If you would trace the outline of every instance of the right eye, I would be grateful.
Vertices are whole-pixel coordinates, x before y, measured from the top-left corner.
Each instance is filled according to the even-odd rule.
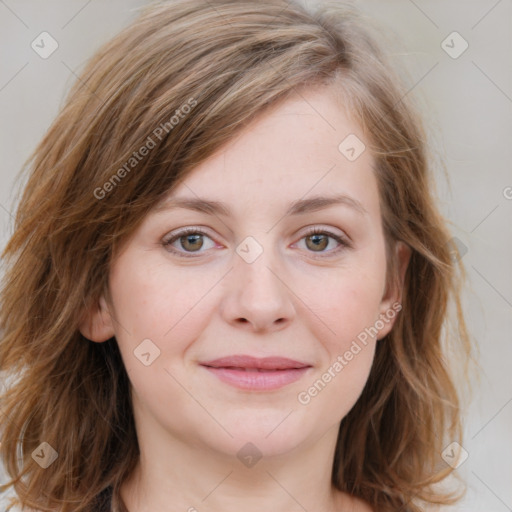
[[[173,234],[168,238],[166,238],[163,242],[164,247],[169,248],[170,252],[174,253],[180,257],[197,257],[194,253],[201,254],[206,251],[200,251],[204,244],[202,238],[206,237],[211,239],[206,232],[199,228],[190,227]],[[184,251],[179,250],[174,247],[174,242],[178,242],[181,247]]]

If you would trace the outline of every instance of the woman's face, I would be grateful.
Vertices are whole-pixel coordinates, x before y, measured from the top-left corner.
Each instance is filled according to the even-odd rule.
[[[385,287],[386,259],[377,185],[371,153],[360,145],[365,140],[359,127],[349,120],[324,88],[290,99],[259,119],[216,154],[200,165],[146,218],[112,264],[109,282],[112,302],[96,328],[85,335],[100,342],[115,334],[133,389],[133,403],[139,436],[152,432],[233,456],[249,441],[264,455],[277,455],[314,442],[340,422],[356,402],[368,378],[377,341],[389,332],[397,312],[397,295]],[[313,227],[321,234],[309,233]]]

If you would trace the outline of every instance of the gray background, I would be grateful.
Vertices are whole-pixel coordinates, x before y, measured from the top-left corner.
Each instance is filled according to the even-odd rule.
[[[449,182],[436,166],[440,208],[451,223],[452,232],[468,250],[462,259],[468,271],[469,283],[464,296],[464,304],[471,333],[480,350],[477,358],[482,370],[482,379],[474,384],[474,395],[467,399],[464,449],[470,454],[458,471],[468,484],[468,492],[462,503],[442,510],[500,512],[512,509],[512,388],[510,372],[512,357],[512,239],[511,235],[512,199],[511,143],[512,127],[512,0],[355,0],[356,4],[392,35],[386,48],[394,61],[408,69],[412,97],[422,109],[430,131],[435,161],[445,161]],[[14,182],[17,173],[56,115],[67,91],[85,62],[103,42],[109,39],[136,15],[135,8],[146,3],[140,0],[46,0],[0,0],[0,184],[0,249],[4,246],[12,229],[12,213],[15,209]],[[60,45],[48,59],[42,59],[29,45],[42,31],[48,31]],[[455,30],[470,46],[457,58],[452,58],[442,49],[441,42]],[[460,48],[460,41],[454,40],[454,52]]]

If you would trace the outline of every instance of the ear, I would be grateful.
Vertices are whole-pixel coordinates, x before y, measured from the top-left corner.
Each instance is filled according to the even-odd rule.
[[[111,314],[104,296],[102,295],[97,303],[93,303],[84,313],[78,329],[84,337],[95,342],[104,342],[111,338],[115,335],[112,318]]]
[[[389,283],[386,284],[386,288],[380,305],[379,325],[385,324],[378,332],[377,339],[382,339],[391,331],[401,307],[402,295],[406,271],[409,263],[412,252],[409,246],[399,240],[395,245],[395,253],[391,263],[397,267],[391,272],[392,276]]]

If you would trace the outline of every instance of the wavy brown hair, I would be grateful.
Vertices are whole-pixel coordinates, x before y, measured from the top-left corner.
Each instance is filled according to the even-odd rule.
[[[145,8],[135,21],[104,46],[88,62],[51,127],[24,167],[29,173],[17,209],[13,234],[3,252],[5,267],[1,299],[0,369],[13,378],[1,398],[2,430],[1,456],[11,480],[0,489],[14,488],[20,504],[43,511],[96,511],[109,488],[118,504],[119,488],[138,462],[139,451],[131,404],[130,384],[114,337],[103,343],[90,343],[78,330],[85,311],[106,292],[110,266],[119,245],[129,237],[152,208],[195,167],[236,136],[255,117],[295,92],[314,86],[328,85],[362,128],[374,157],[387,246],[401,240],[413,251],[405,277],[402,299],[403,309],[389,335],[378,344],[369,380],[353,409],[341,420],[331,480],[336,488],[365,500],[380,512],[419,511],[427,504],[451,503],[459,496],[441,491],[438,485],[454,470],[442,461],[441,450],[453,440],[462,444],[461,403],[446,353],[447,347],[463,362],[472,353],[460,299],[463,268],[455,263],[446,222],[435,207],[432,170],[420,117],[406,99],[407,89],[391,70],[381,50],[356,11],[338,2],[308,8],[292,0],[183,0],[155,3]],[[154,147],[121,177],[119,170],[161,125],[169,127],[154,139]],[[44,440],[58,451],[58,459],[44,470],[30,456]],[[394,251],[388,251],[388,279],[397,277]],[[179,122],[170,130],[169,118],[182,111]],[[195,104],[184,116],[185,104]]]

